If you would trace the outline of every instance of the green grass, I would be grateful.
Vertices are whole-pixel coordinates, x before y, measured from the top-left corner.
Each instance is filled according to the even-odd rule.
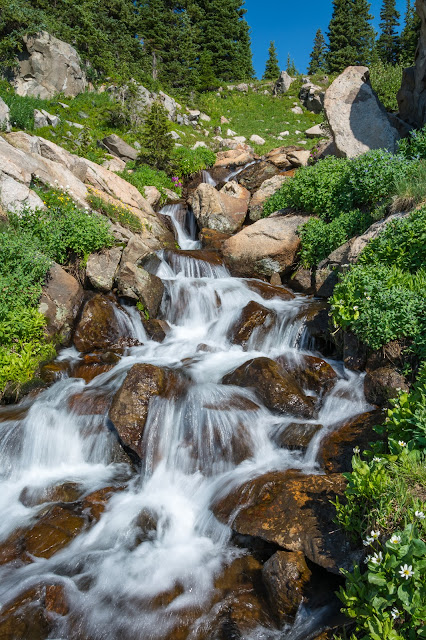
[[[141,222],[134,213],[125,207],[121,207],[107,202],[98,196],[89,193],[88,200],[92,208],[101,214],[109,218],[111,221],[116,222],[135,233],[142,231],[143,227]]]
[[[138,189],[145,198],[145,186],[155,186],[160,192],[162,196],[162,202],[166,202],[167,197],[165,192],[165,188],[173,191],[179,195],[181,195],[181,189],[175,186],[175,184],[171,178],[163,171],[161,171],[147,165],[141,165],[137,166],[132,162],[127,165],[126,169],[118,174]]]

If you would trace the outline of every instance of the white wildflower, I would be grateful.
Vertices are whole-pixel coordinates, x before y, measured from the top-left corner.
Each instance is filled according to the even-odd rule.
[[[401,565],[399,572],[399,573],[401,577],[406,579],[407,580],[414,575],[414,573],[412,565],[410,565],[404,564],[406,565]]]
[[[380,535],[380,532],[378,531],[373,531],[375,530],[371,531],[371,538],[374,540],[378,540]]]
[[[393,609],[392,607],[391,614],[392,617],[395,621],[398,617],[399,619],[399,612],[397,608],[395,606]]]
[[[401,537],[398,535],[394,535],[390,538],[390,542],[395,545],[400,543],[401,541]]]
[[[398,445],[402,447],[406,447],[406,442],[405,442],[401,440],[399,442],[398,440]]]
[[[422,511],[418,511],[418,509],[415,513],[415,516],[420,519],[422,520],[425,519],[426,516],[425,515]]]
[[[381,551],[378,551],[380,552],[374,554],[371,558],[371,562],[374,564],[380,564],[383,560],[383,555]]]

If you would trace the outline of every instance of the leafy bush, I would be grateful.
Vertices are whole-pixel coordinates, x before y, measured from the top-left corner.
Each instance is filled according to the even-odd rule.
[[[372,86],[387,111],[398,111],[398,105],[396,97],[397,93],[401,86],[403,67],[402,65],[397,65],[385,64],[379,60],[370,65],[370,77]]]
[[[425,291],[426,273],[422,270],[414,275],[408,274],[395,267],[376,265],[356,265],[343,277],[336,287],[331,302],[332,317],[336,326],[351,328],[362,341],[373,349],[378,349],[390,341],[404,337],[415,339],[426,331],[426,300]]]
[[[415,170],[413,163],[402,156],[394,155],[384,150],[373,150],[351,160],[328,157],[314,165],[300,169],[292,180],[286,181],[278,192],[269,198],[264,207],[265,216],[277,210],[289,207],[317,215],[325,221],[332,220],[344,212],[364,206],[372,207],[382,199],[394,193],[396,177],[407,175]]]
[[[188,177],[198,172],[214,165],[216,158],[215,153],[209,149],[204,147],[200,147],[194,150],[184,147],[178,147],[172,151],[172,159],[176,172],[180,175]]]
[[[399,153],[408,159],[422,159],[426,160],[426,126],[419,130],[412,130],[407,138],[405,138],[399,141]]]
[[[178,184],[181,184],[179,180],[173,180],[163,171],[157,170],[147,165],[141,165],[134,168],[133,164],[129,163],[128,168],[117,175],[119,175],[138,189],[145,198],[144,186],[154,186],[161,192],[163,201],[167,200],[166,199],[165,189],[172,190],[180,196],[182,191]]]
[[[370,214],[356,210],[347,213],[343,213],[328,224],[317,218],[312,218],[305,224],[299,230],[302,246],[300,257],[303,267],[310,268],[316,266],[332,252],[351,238],[362,233],[372,224],[373,220]]]
[[[358,259],[361,264],[379,264],[394,265],[401,269],[414,272],[426,264],[426,207],[411,213],[407,218],[391,220],[380,235],[371,240]]]
[[[78,208],[65,191],[52,190],[41,194],[47,207],[45,210],[35,210],[25,209],[18,214],[9,214],[10,222],[14,229],[38,240],[41,251],[50,258],[61,264],[67,262],[72,254],[78,257],[85,257],[107,246],[112,246],[114,241],[107,220],[103,217]]]

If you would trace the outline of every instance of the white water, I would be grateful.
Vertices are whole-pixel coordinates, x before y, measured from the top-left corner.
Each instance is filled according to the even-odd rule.
[[[163,258],[157,273],[164,281],[166,291],[161,312],[172,328],[162,344],[149,340],[133,308],[122,327],[144,344],[127,350],[115,368],[86,384],[80,379],[63,379],[37,397],[24,419],[0,422],[0,541],[5,540],[16,528],[29,526],[42,507],[25,507],[18,498],[24,488],[41,488],[70,481],[79,483],[85,494],[126,478],[126,465],[110,462],[114,439],[104,426],[106,416],[80,416],[68,409],[68,399],[75,394],[102,391],[111,397],[120,386],[127,372],[136,362],[171,367],[187,379],[187,390],[179,399],[152,399],[143,438],[143,466],[140,475],[132,476],[124,491],[114,494],[99,522],[50,559],[33,558],[32,564],[0,567],[0,605],[6,605],[19,593],[42,580],[63,584],[75,618],[59,616],[53,638],[75,638],[71,629],[81,628],[91,640],[153,640],[183,638],[196,640],[197,617],[205,624],[214,593],[214,580],[232,560],[243,553],[230,545],[230,530],[216,520],[208,508],[214,496],[266,471],[293,468],[315,473],[320,471],[316,461],[321,435],[315,438],[306,453],[276,448],[272,437],[295,420],[292,416],[277,416],[264,408],[251,390],[221,385],[223,376],[251,358],[261,356],[276,357],[284,353],[300,358],[304,342],[302,313],[309,303],[303,296],[287,302],[277,298],[266,302],[242,280],[231,278],[223,266],[215,266],[186,257]],[[324,425],[323,434],[343,419],[367,410],[360,376],[344,370],[338,363],[334,363],[340,381],[324,400],[317,421]],[[253,335],[246,349],[229,343],[227,335],[245,305],[252,299],[275,311],[277,319],[267,335]],[[148,511],[157,522],[157,528],[142,536],[137,516]],[[200,614],[192,614],[192,627],[182,635],[174,635],[186,611],[200,609]],[[173,209],[167,213],[175,222],[181,247],[196,242],[173,216]],[[254,632],[250,639],[287,637],[262,628]],[[306,623],[302,616],[299,630],[289,631],[289,638],[299,639]],[[161,605],[158,598],[178,587],[175,595]],[[65,350],[61,358],[75,359],[78,355],[74,348]],[[248,399],[259,406],[255,410],[246,408]]]

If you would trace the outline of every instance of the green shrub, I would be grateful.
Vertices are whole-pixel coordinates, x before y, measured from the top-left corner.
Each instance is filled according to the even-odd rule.
[[[183,176],[188,177],[198,172],[214,165],[216,158],[216,154],[208,148],[200,147],[194,150],[184,147],[178,147],[172,151],[172,161],[177,173]]]
[[[361,207],[374,207],[379,201],[395,192],[395,181],[398,176],[407,175],[415,171],[415,165],[402,156],[392,154],[384,150],[373,150],[351,160],[335,158],[331,156],[311,166],[300,169],[293,179],[286,181],[278,192],[268,199],[264,207],[265,216],[277,210],[289,207],[317,215],[325,221],[332,220],[344,212]]]
[[[142,223],[136,215],[130,210],[125,207],[118,206],[107,202],[98,196],[92,194],[88,196],[88,200],[92,208],[96,210],[99,213],[107,217],[112,221],[118,223],[123,226],[136,233],[142,231],[143,227]]]
[[[373,220],[370,214],[357,210],[343,213],[328,224],[317,218],[311,218],[307,223],[303,225],[299,231],[302,245],[300,257],[301,263],[305,268],[311,268],[316,266],[332,252],[351,238],[364,232],[373,222]]]
[[[138,164],[145,163],[153,166],[161,170],[166,169],[170,164],[171,155],[174,148],[174,144],[173,140],[169,134],[170,130],[170,124],[168,118],[168,114],[164,106],[155,101],[147,114],[140,139],[142,147],[138,157]]]
[[[405,138],[399,141],[399,153],[408,159],[421,159],[426,160],[426,125],[421,130],[412,130],[407,138]]]
[[[426,207],[411,213],[408,217],[391,221],[380,235],[371,240],[358,259],[360,264],[394,265],[401,269],[414,272],[426,264]]]
[[[34,128],[34,109],[47,109],[49,104],[45,101],[38,98],[30,97],[22,97],[14,93],[14,91],[9,87],[6,89],[0,88],[0,96],[10,109],[10,122],[14,128],[32,131]]]
[[[365,344],[375,350],[393,340],[405,337],[415,340],[426,332],[426,300],[425,291],[426,273],[422,270],[413,275],[404,272],[397,268],[380,265],[356,265],[343,277],[336,287],[331,302],[332,317],[336,327],[350,328]]]
[[[385,64],[379,60],[370,65],[370,76],[372,86],[387,111],[398,111],[398,105],[396,97],[397,93],[401,86],[403,67],[404,66]]]
[[[164,171],[161,171],[147,165],[140,165],[134,168],[133,164],[129,163],[128,167],[123,171],[118,174],[119,175],[138,189],[145,198],[145,192],[144,187],[149,186],[154,186],[159,190],[162,195],[162,201],[166,200],[165,188],[173,191],[180,196],[182,192],[181,187],[177,186],[180,182],[179,179],[175,180],[171,179]]]
[[[19,215],[10,213],[9,220],[14,229],[38,240],[40,249],[45,255],[61,264],[65,264],[73,254],[78,257],[83,258],[107,246],[112,246],[114,242],[107,220],[101,216],[78,208],[65,191],[52,190],[41,194],[46,205],[46,210],[36,210],[24,209]]]

